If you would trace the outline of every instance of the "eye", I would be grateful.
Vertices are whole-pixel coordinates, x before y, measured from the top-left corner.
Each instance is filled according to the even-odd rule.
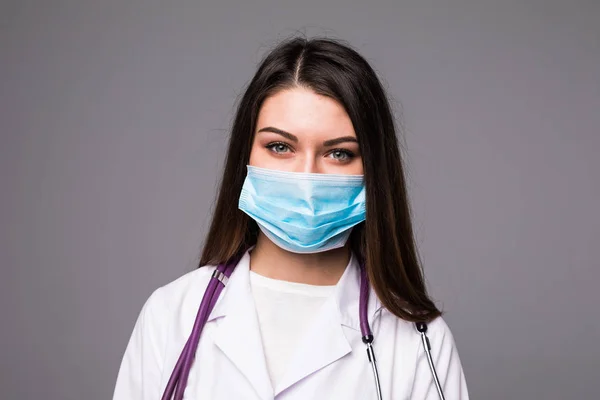
[[[348,161],[354,157],[353,153],[347,150],[341,149],[334,149],[328,153],[328,156],[338,161]]]
[[[270,150],[274,152],[279,154],[281,153],[285,153],[291,150],[289,146],[286,144],[282,142],[275,142],[267,145],[265,147]]]

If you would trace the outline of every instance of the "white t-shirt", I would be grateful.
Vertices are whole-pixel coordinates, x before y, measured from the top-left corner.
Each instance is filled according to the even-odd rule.
[[[250,283],[258,317],[267,367],[273,388],[276,389],[278,384],[285,375],[289,362],[294,353],[297,344],[310,325],[327,298],[334,293],[335,286],[319,286],[278,280],[265,277],[250,270]]]

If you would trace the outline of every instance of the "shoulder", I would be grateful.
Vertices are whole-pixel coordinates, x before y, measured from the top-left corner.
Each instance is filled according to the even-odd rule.
[[[390,312],[384,309],[382,312],[383,316],[382,327],[387,332],[386,336],[391,335],[388,340],[393,340],[397,347],[399,352],[406,356],[410,354],[418,359],[425,356],[424,351],[421,334],[417,328],[416,323],[399,318]],[[450,328],[446,321],[443,317],[439,316],[426,323],[426,329],[425,333],[432,352],[438,356],[442,354],[453,359],[457,352],[454,337]]]
[[[428,357],[425,350],[427,345],[430,350],[431,361],[435,367],[442,388],[447,398],[466,400],[469,398],[464,374],[461,362],[453,335],[445,319],[440,316],[427,323],[426,336],[426,345],[414,322],[403,321],[402,323],[410,326],[416,352],[415,377],[413,382],[412,397],[425,399],[436,398],[431,368],[428,361]]]
[[[193,316],[203,294],[214,267],[206,266],[192,271],[169,283],[155,290],[147,299],[140,312],[127,346],[120,367],[114,394],[114,398],[140,399],[149,397],[158,398],[162,373],[168,354],[167,349],[167,343],[174,340],[173,332],[182,332],[182,329],[192,329],[188,326],[193,323]],[[179,333],[180,341],[184,341],[183,333]],[[191,318],[184,313],[191,313]]]
[[[427,330],[426,334],[429,340],[431,350],[439,353],[439,358],[458,361],[458,353],[456,347],[456,343],[452,331],[443,317],[439,316],[427,324]]]
[[[187,273],[176,279],[154,290],[147,300],[142,310],[152,315],[161,314],[163,318],[165,313],[173,314],[189,303],[194,303],[201,300],[205,288],[216,266],[207,265],[209,266],[203,266]]]
[[[191,288],[195,288],[200,285],[206,284],[209,280],[216,266],[208,265],[207,266],[203,266],[187,273],[176,279],[156,289],[152,295],[153,296],[161,297],[168,302],[181,297],[187,293]]]
[[[138,316],[129,344],[134,347],[152,347],[157,359],[163,359],[166,342],[176,339],[173,335],[182,336],[185,331],[190,329],[194,321],[193,317],[197,312],[198,307],[204,294],[205,288],[215,268],[210,266],[205,266],[190,272],[165,285],[155,289],[145,302]]]
[[[389,323],[394,323],[396,334],[403,336],[419,337],[420,333],[417,329],[416,323],[399,318],[383,307],[381,311],[383,319]],[[442,316],[439,316],[426,323],[426,333],[428,337],[443,338],[453,339],[452,333],[446,321]]]
[[[454,348],[456,347],[454,337],[450,328],[446,321],[442,316],[439,316],[426,323],[425,333],[430,345],[432,351],[455,352]],[[404,321],[405,323],[410,325],[410,328],[419,339],[421,338],[421,334],[417,328],[417,326],[414,322]]]
[[[411,394],[410,398],[433,400],[438,398],[436,386],[434,379],[434,369],[446,398],[461,400],[468,400],[469,398],[465,377],[453,335],[445,319],[440,316],[427,323],[426,340],[421,335],[415,323],[398,318],[388,312],[388,322],[394,320],[395,325],[394,346],[396,350],[394,361],[400,363],[400,375],[413,377],[407,389]],[[426,351],[427,347],[430,351],[429,356]]]
[[[445,320],[442,316],[439,316],[434,319],[426,324],[427,328],[426,332],[427,336],[432,337],[454,341],[452,333],[449,326]],[[416,329],[416,324],[412,324],[415,325],[415,331]]]

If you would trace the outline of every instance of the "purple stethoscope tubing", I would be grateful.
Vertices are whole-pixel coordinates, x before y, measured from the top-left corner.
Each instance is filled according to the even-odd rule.
[[[182,351],[165,389],[161,400],[182,400],[192,363],[194,359],[200,336],[208,317],[234,269],[237,262],[232,262],[225,264],[220,264],[215,270],[210,280],[201,302],[192,331]]]
[[[182,400],[192,364],[194,360],[200,336],[205,324],[221,293],[237,264],[238,259],[224,264],[219,264],[213,273],[201,302],[192,331],[183,349],[171,375],[161,399],[166,400]],[[359,316],[362,339],[367,348],[367,353],[373,372],[378,400],[382,400],[382,391],[373,346],[373,337],[368,320],[369,283],[365,267],[361,264],[360,273]],[[421,322],[416,324],[417,329],[420,334],[440,400],[445,400],[431,355],[431,350],[428,338],[426,334],[427,325]]]

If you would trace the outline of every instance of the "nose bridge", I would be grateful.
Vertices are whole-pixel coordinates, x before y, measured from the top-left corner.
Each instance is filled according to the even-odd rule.
[[[314,138],[308,137],[296,146],[296,151],[293,163],[293,171],[301,173],[321,173],[320,169],[322,168],[321,149],[318,142]]]
[[[307,155],[303,160],[301,168],[303,173],[315,173],[316,164],[313,156]]]
[[[316,152],[311,149],[307,149],[300,162],[298,166],[299,172],[308,173],[318,173],[318,165],[317,158],[315,154]]]

